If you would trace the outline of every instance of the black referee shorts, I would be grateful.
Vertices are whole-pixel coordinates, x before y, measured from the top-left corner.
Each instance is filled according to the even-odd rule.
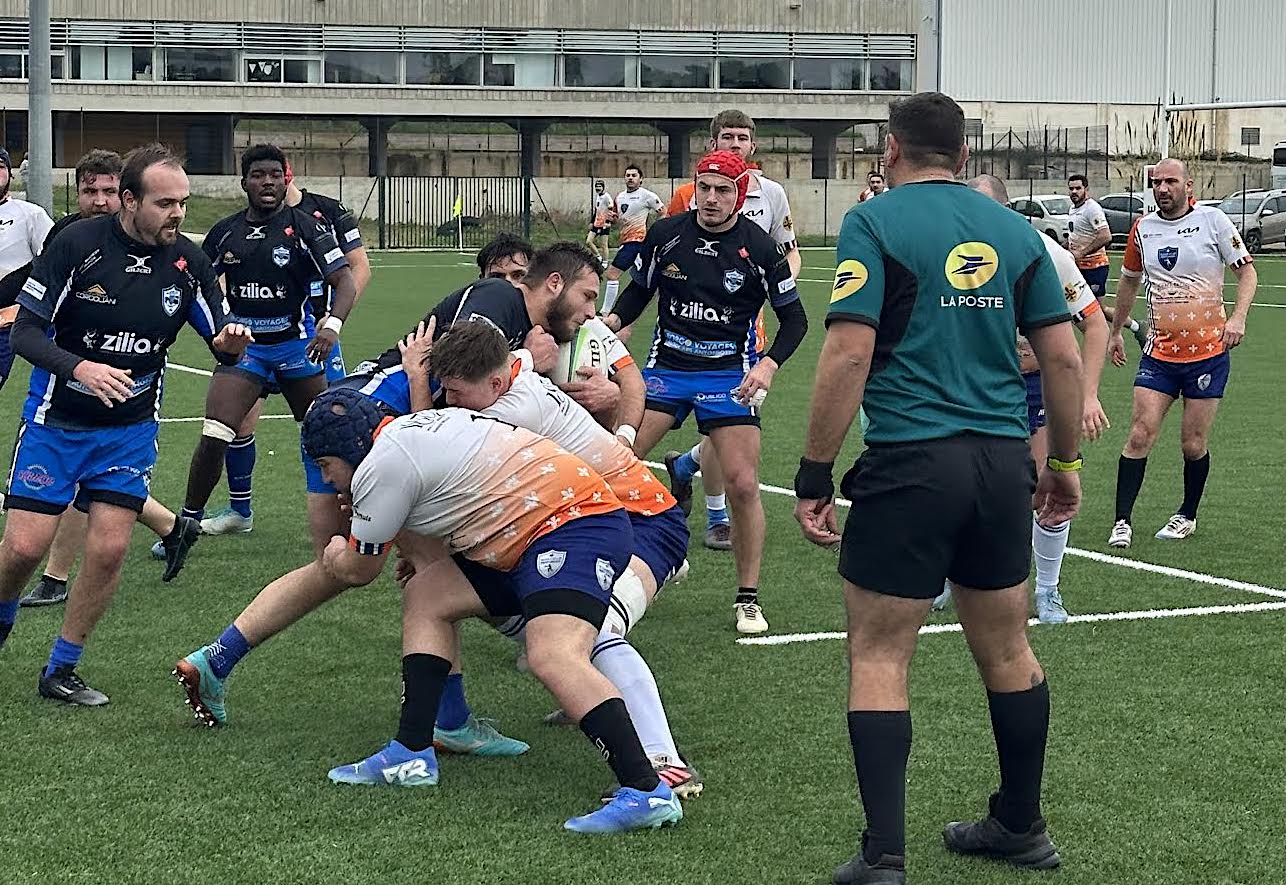
[[[905,598],[930,599],[942,592],[944,579],[975,590],[1003,589],[1022,583],[1030,574],[1032,501],[1037,475],[1026,440],[966,434],[939,440],[870,446],[844,478],[840,490],[853,502],[843,533],[838,571],[845,579],[869,591]]]

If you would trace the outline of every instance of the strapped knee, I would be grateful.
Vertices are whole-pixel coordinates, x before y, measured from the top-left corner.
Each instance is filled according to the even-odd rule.
[[[642,581],[634,572],[632,567],[627,567],[615,583],[602,629],[624,637],[638,622],[646,612],[648,601]]]
[[[237,436],[235,429],[217,420],[207,418],[203,420],[202,431],[202,436],[218,440],[226,444],[232,442]]]

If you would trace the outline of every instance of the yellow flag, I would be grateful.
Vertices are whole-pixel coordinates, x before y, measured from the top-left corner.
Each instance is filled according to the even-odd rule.
[[[457,195],[453,204],[452,217],[458,217],[462,215],[463,209],[462,195]]]

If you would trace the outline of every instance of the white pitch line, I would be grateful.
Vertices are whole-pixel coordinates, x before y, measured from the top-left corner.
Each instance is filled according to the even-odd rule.
[[[166,368],[175,370],[181,372],[207,377],[212,377],[214,372],[207,370],[175,363],[167,363]]]
[[[170,417],[168,418],[160,418],[159,422],[163,424],[170,423],[190,423],[201,422],[205,420],[203,417]],[[293,419],[293,415],[287,414],[267,414],[260,415],[260,419]]]
[[[1088,614],[1070,616],[1067,623],[1089,623],[1146,620],[1282,610],[1286,608],[1286,602],[1262,602],[1242,604]],[[740,638],[735,641],[741,645],[780,645],[828,640],[843,640],[848,635],[844,632],[816,632],[812,633],[782,634],[773,636]],[[925,625],[918,632],[922,635],[962,632],[963,628],[959,623]],[[1029,626],[1040,626],[1039,620],[1034,618],[1028,621]]]
[[[1065,549],[1068,554],[1122,567],[1185,579],[1194,582],[1286,600],[1286,591],[1251,583],[1156,564],[1069,546]],[[794,498],[793,489],[761,483],[760,490]],[[835,505],[846,508],[851,506],[851,502],[837,497]],[[664,463],[645,462],[648,466],[664,470]]]

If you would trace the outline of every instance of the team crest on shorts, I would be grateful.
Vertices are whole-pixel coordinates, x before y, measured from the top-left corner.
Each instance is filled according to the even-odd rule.
[[[745,280],[745,275],[736,270],[727,270],[723,277],[723,283],[724,287],[730,294],[739,291]]]
[[[612,586],[614,582],[615,574],[614,570],[610,562],[601,558],[596,559],[595,572],[601,588],[604,592],[610,592]]]
[[[566,552],[558,550],[549,550],[538,554],[536,561],[536,567],[539,574],[544,578],[549,579],[558,573],[566,562]]]
[[[163,289],[161,294],[162,300],[162,306],[167,316],[174,316],[181,305],[182,299],[180,289],[176,286],[170,286]]]
[[[284,246],[278,246],[273,249],[272,256],[273,262],[279,267],[284,267],[289,263],[290,257],[290,253],[288,248]]]
[[[1157,255],[1160,265],[1167,270],[1173,270],[1177,263],[1179,252],[1178,246],[1167,246],[1159,249]]]
[[[1210,373],[1204,373],[1197,378],[1197,388],[1202,391],[1206,391],[1210,386],[1212,381],[1212,377]]]

